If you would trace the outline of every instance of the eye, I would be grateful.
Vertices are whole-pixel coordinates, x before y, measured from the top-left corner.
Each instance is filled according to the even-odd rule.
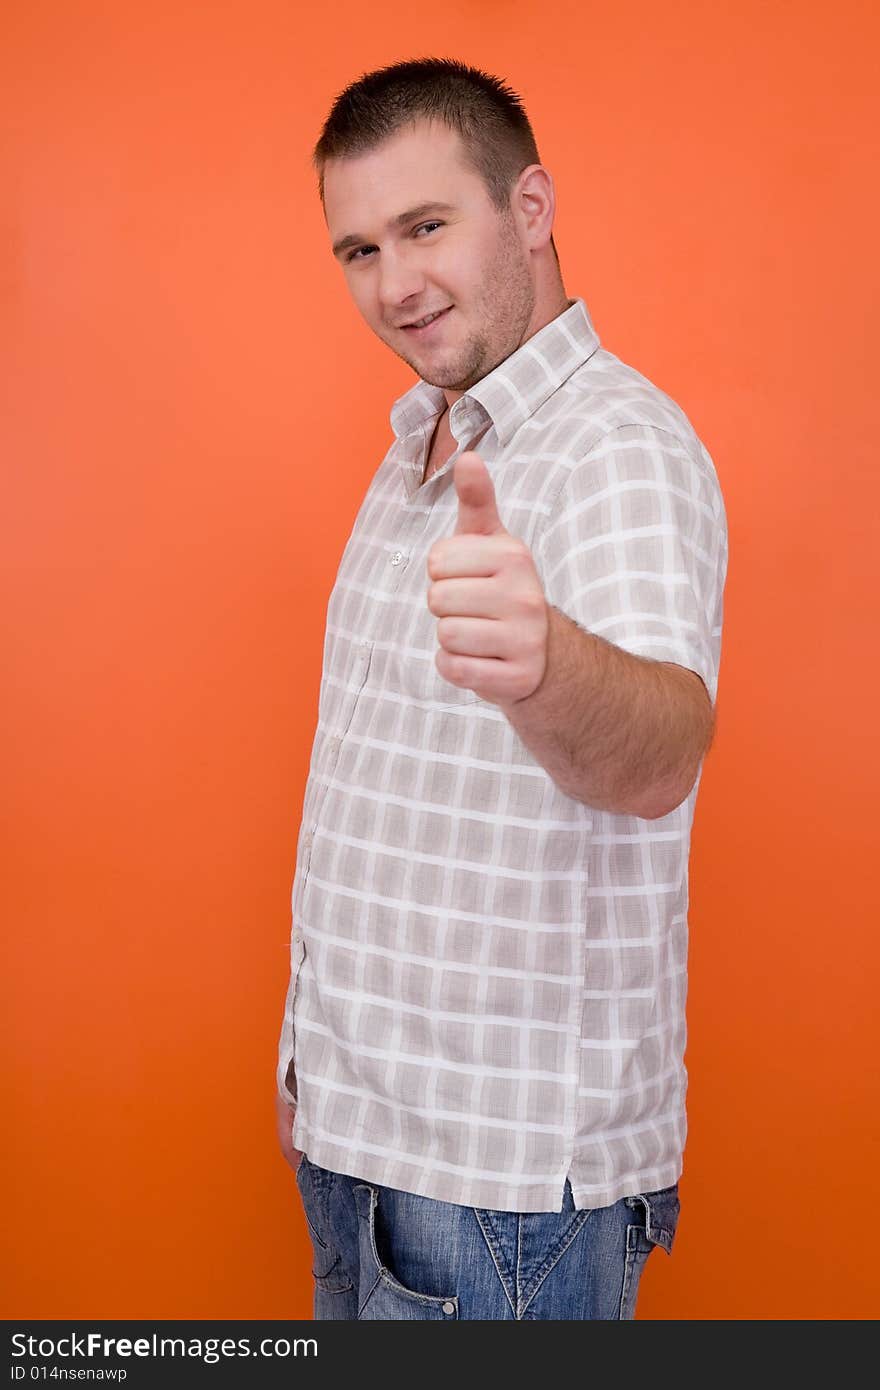
[[[345,259],[349,264],[358,259],[365,259],[358,254],[362,251],[372,249],[368,244],[367,246],[359,247],[348,254]],[[417,232],[427,228],[441,227],[443,223],[439,221],[431,221],[420,225],[414,230]]]

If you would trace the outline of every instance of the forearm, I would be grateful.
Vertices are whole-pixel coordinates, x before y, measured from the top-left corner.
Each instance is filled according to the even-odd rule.
[[[584,630],[550,604],[546,670],[539,687],[527,698],[500,706],[526,747],[567,795],[597,809],[652,818],[667,814],[684,800],[691,790],[712,735],[713,715],[705,689],[697,676],[674,664],[637,657]]]

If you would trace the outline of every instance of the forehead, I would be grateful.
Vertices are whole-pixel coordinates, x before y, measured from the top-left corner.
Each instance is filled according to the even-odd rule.
[[[329,230],[334,238],[366,232],[412,206],[439,200],[461,206],[485,195],[484,185],[474,170],[464,162],[461,140],[457,132],[438,122],[423,122],[397,132],[373,150],[350,157],[328,160],[324,173],[324,208]]]

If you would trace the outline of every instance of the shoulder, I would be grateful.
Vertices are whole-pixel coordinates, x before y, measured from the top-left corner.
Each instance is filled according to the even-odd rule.
[[[579,497],[608,486],[610,480],[643,474],[659,486],[684,487],[697,493],[717,517],[723,512],[723,500],[713,459],[680,404],[648,378],[601,347],[554,393],[529,422],[529,443],[538,449],[551,476],[545,479],[544,495],[551,505],[572,489]]]

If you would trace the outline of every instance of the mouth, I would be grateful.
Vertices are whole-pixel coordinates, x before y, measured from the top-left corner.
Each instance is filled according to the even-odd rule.
[[[418,339],[428,338],[437,332],[440,325],[454,306],[449,306],[430,319],[429,322],[420,327],[415,324],[403,325],[403,330]]]

